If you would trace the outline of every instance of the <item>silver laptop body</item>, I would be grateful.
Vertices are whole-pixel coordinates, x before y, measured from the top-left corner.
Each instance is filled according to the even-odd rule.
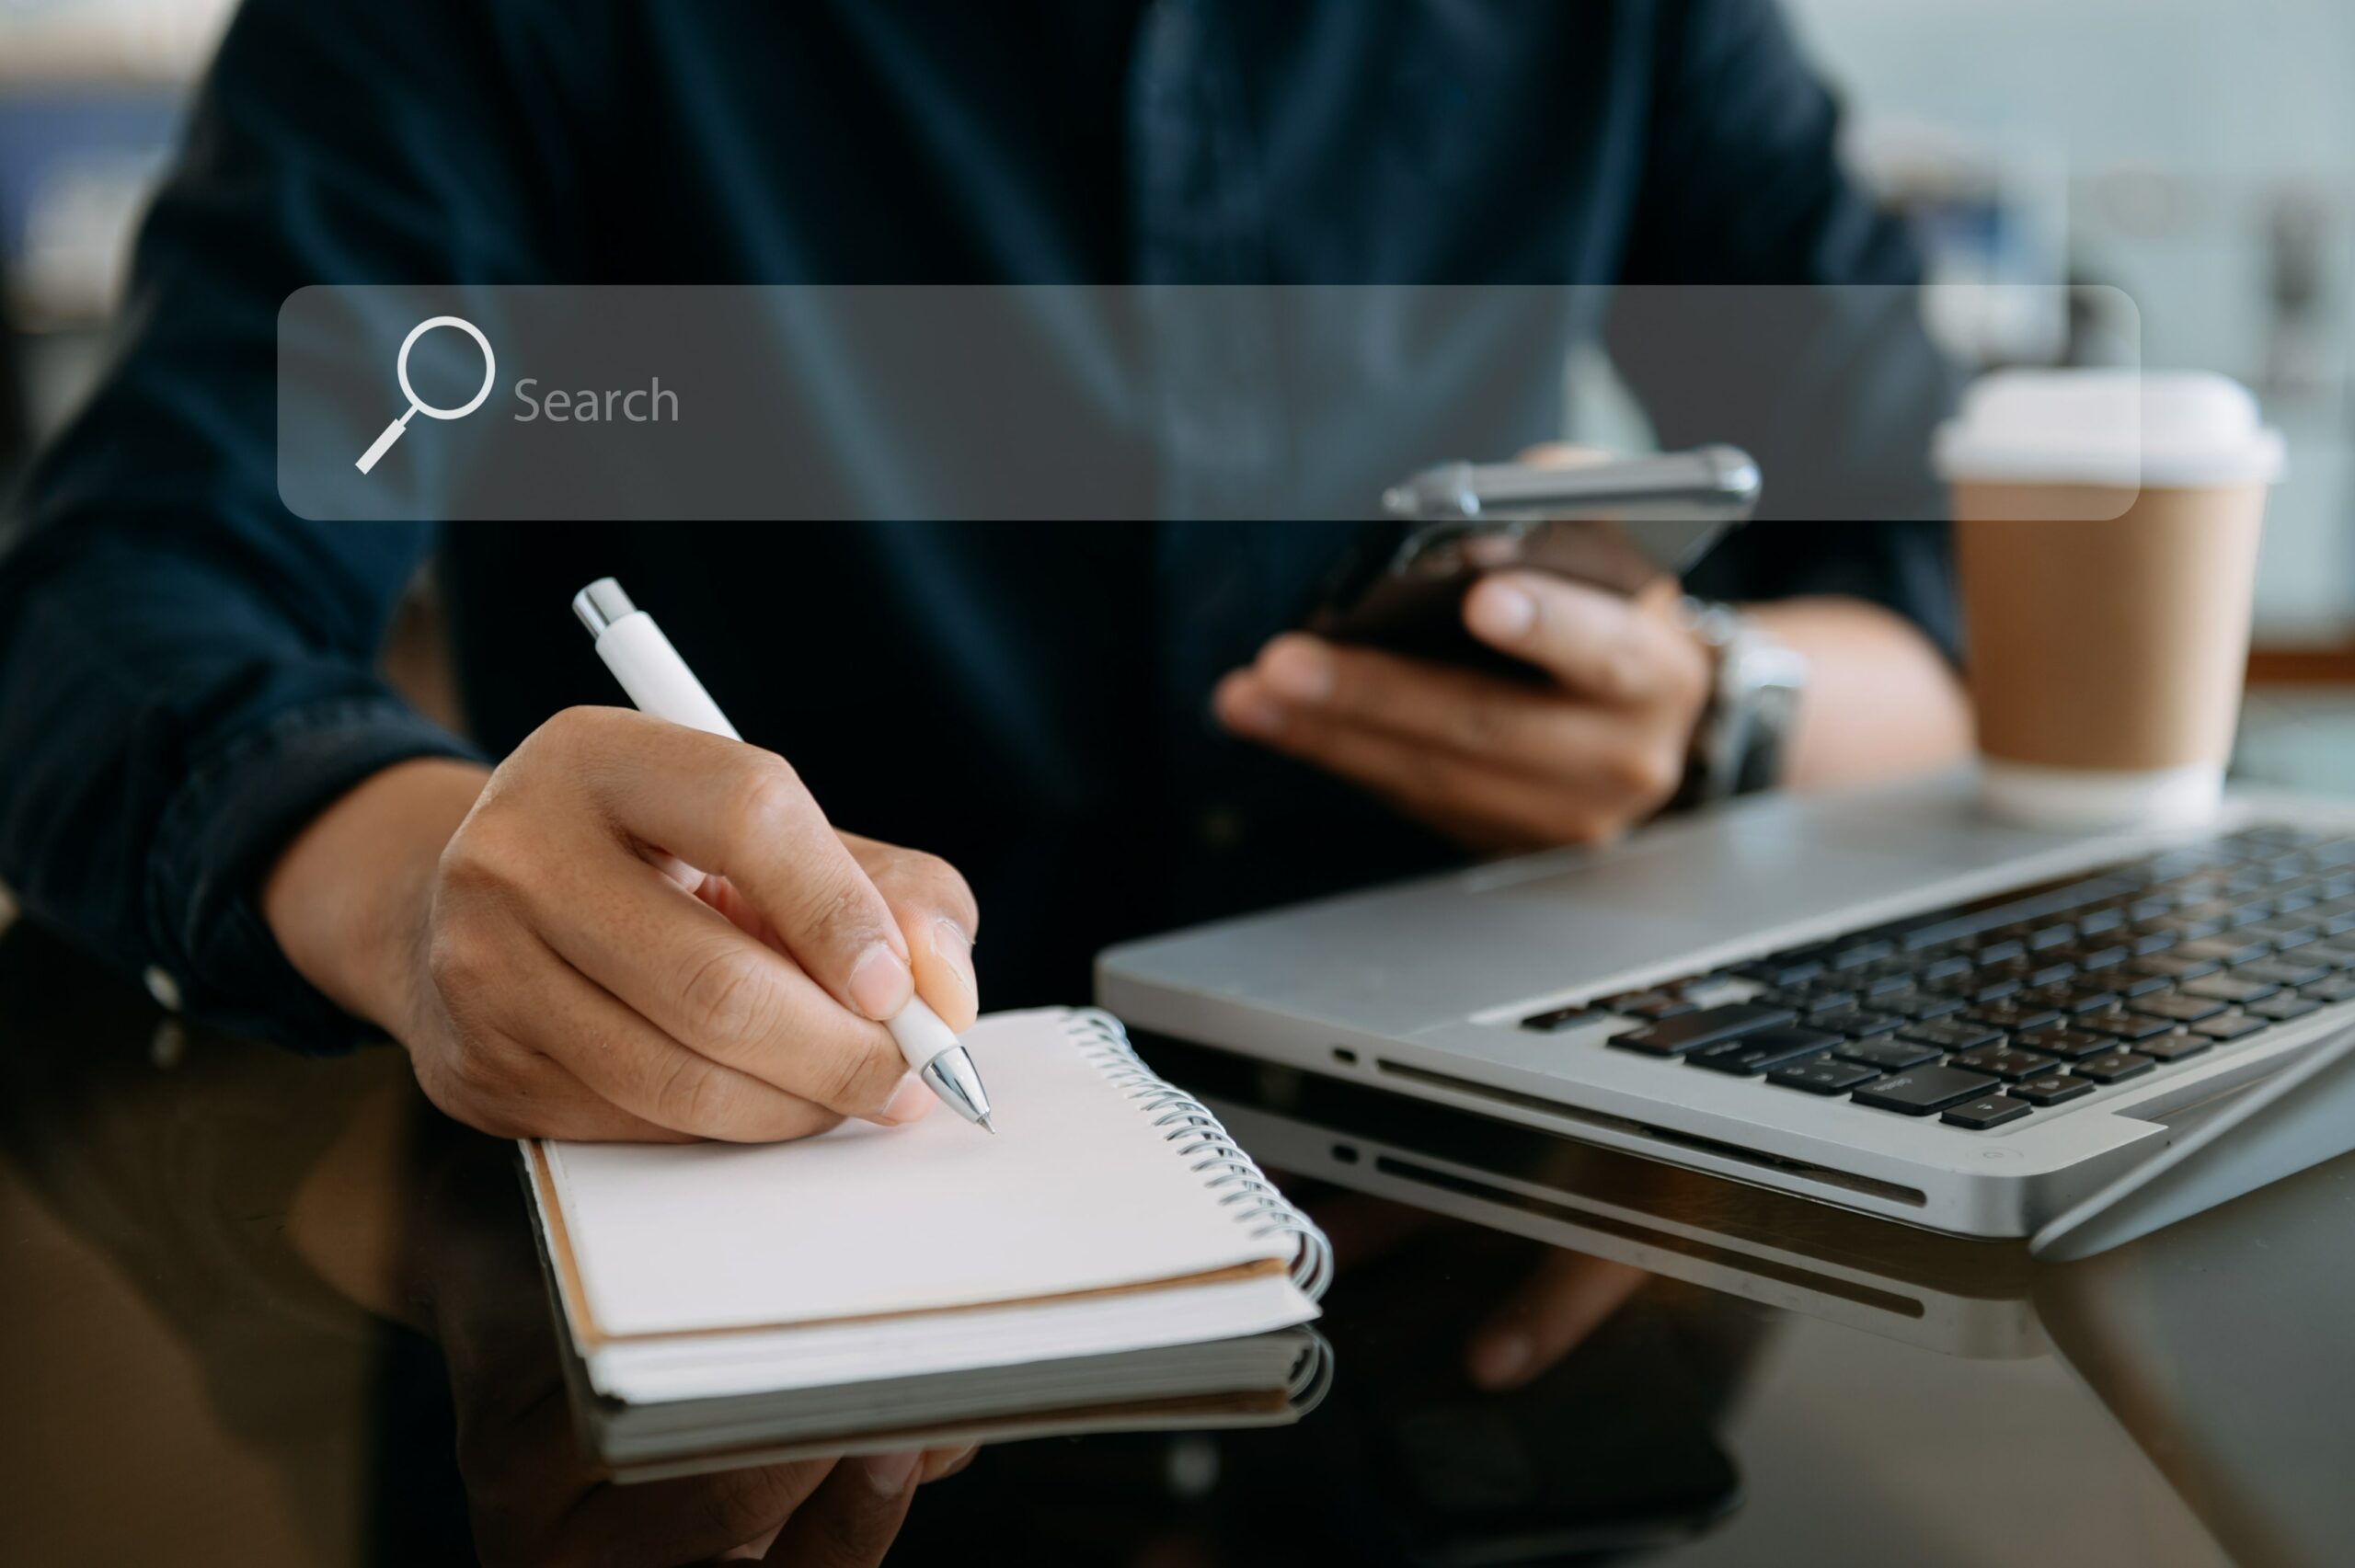
[[[2355,833],[2355,803],[2236,794],[2223,821],[2192,832],[2062,833],[1998,826],[1975,813],[1968,775],[1864,793],[1756,798],[1697,819],[1665,823],[1605,850],[1555,852],[1205,926],[1107,950],[1097,963],[1097,1000],[1136,1029],[1255,1055],[1943,1232],[2032,1240],[2041,1256],[2082,1256],[2355,1146],[2354,1002],[2340,1001],[1982,1131],[1639,1053],[1609,1043],[1643,1021],[1611,1015],[1556,1033],[1523,1026],[1537,1014],[1676,982],[2028,885],[2073,877],[2263,822],[2333,836]],[[1765,986],[1739,978],[1709,980],[1691,994],[1710,1007],[1751,1000]]]

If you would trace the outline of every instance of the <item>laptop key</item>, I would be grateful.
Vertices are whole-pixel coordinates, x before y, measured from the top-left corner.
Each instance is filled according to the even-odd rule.
[[[2074,1063],[2072,1070],[2077,1076],[2101,1083],[2112,1083],[2127,1080],[2153,1070],[2155,1064],[2151,1057],[2121,1050],[2081,1059]]]
[[[1827,1056],[1794,1062],[1772,1070],[1765,1075],[1769,1082],[1821,1095],[1843,1094],[1880,1076],[1873,1068]]]
[[[2000,1081],[1987,1075],[1940,1066],[1923,1066],[1855,1090],[1852,1097],[1856,1104],[1909,1116],[1925,1116],[2000,1089]]]
[[[2300,993],[2304,997],[2328,1004],[2355,999],[2355,974],[2337,974],[2328,979],[2303,988]]]
[[[2178,1023],[2188,1024],[2218,1015],[2226,1010],[2226,1004],[2208,998],[2178,994],[2138,998],[2133,1010]]]
[[[1945,1123],[1972,1130],[1983,1130],[2003,1125],[2028,1115],[2032,1107],[2029,1102],[2003,1095],[1988,1095],[1950,1107],[1942,1113],[1941,1120]]]
[[[2072,978],[2076,971],[2074,964],[2044,955],[2032,956],[1982,967],[1979,973],[1991,979],[2006,979],[2016,980],[2024,987],[2031,989],[2059,982]]]
[[[1949,979],[1967,974],[1974,967],[1971,958],[1959,953],[1944,953],[1930,957],[1917,964],[1914,972],[1918,982],[1924,983]]]
[[[2236,975],[2212,977],[2185,984],[2180,990],[2186,995],[2232,1004],[2247,1003],[2273,994],[2282,989],[2278,983],[2240,978]]]
[[[2102,985],[2089,983],[2050,986],[2028,994],[2022,999],[2023,1002],[2047,1006],[2066,1014],[2078,1014],[2102,1011],[2116,1005],[2121,1001],[2120,992]]]
[[[2072,1021],[2074,1029],[2114,1037],[2130,1043],[2164,1034],[2177,1026],[2175,1022],[2123,1008],[2117,1008],[2081,1016]]]
[[[1938,989],[1949,991],[1969,1002],[1982,1004],[1994,1002],[2016,994],[2024,988],[2016,979],[1991,976],[1982,972],[1938,982]]]
[[[2119,1042],[2112,1036],[2076,1026],[2050,1028],[2024,1033],[2016,1036],[2016,1043],[2020,1049],[2066,1060],[2103,1054],[2119,1048]],[[2161,1022],[2157,1027],[2161,1031],[2173,1026]]]
[[[1822,974],[1824,967],[1821,957],[1813,956],[1786,955],[1770,956],[1736,966],[1733,972],[1770,987],[1779,987],[1801,984]]]
[[[2131,961],[2127,967],[2133,972],[2160,977],[2172,980],[2188,980],[2216,973],[2223,967],[2223,960],[2216,958],[2198,958],[2188,956],[2179,949]]]
[[[1650,1022],[1656,1022],[1697,1011],[1699,1005],[1681,996],[1673,996],[1653,1001],[1626,1003],[1614,1010],[1623,1014]]]
[[[2162,1063],[2173,1063],[2201,1053],[2211,1048],[2217,1042],[2206,1036],[2186,1029],[2173,1032],[2166,1036],[2139,1043],[2136,1047],[2138,1053],[2149,1056]]]
[[[2265,939],[2277,952],[2289,952],[2317,941],[2323,935],[2319,925],[2310,921],[2286,918],[2262,922],[2250,928],[2246,934]]]
[[[1657,1056],[1671,1057],[1760,1030],[1792,1024],[1798,1018],[1793,1010],[1751,1003],[1730,1003],[1686,1013],[1613,1036],[1610,1045]]]
[[[1944,1017],[1961,1011],[1965,1004],[1959,998],[1942,993],[1917,990],[1911,990],[1891,994],[1874,997],[1871,1004],[1875,1010],[1921,1021]]]
[[[2168,990],[2176,982],[2167,977],[2134,973],[2120,970],[2114,976],[2105,977],[2122,996],[2131,999]]]
[[[2054,1074],[2008,1085],[2006,1093],[2012,1096],[2038,1106],[2057,1104],[2093,1093],[2097,1086],[2090,1081],[2062,1074]]]
[[[1904,1017],[1874,1011],[1846,1008],[1809,1015],[1805,1022],[1809,1027],[1832,1031],[1852,1038],[1861,1038],[1888,1034],[1905,1026],[1908,1022]]]
[[[2000,1041],[2001,1031],[1981,1024],[1949,1018],[1910,1024],[1897,1032],[1901,1039],[1932,1046],[1947,1052],[1964,1051]]]
[[[1952,1059],[1952,1065],[1968,1070],[1984,1072],[2007,1081],[2032,1078],[2047,1072],[2059,1065],[2053,1057],[2009,1046],[1993,1045],[1960,1053]]]
[[[2037,1003],[2008,1000],[1983,1004],[1965,1013],[1962,1018],[1998,1030],[2011,1032],[2037,1029],[2060,1023],[2062,1016],[2057,1010]]]
[[[2285,957],[2240,967],[2233,972],[2235,978],[2277,985],[2285,988],[2300,987],[2326,978],[2331,971],[2328,966],[2303,962],[2295,957]]]
[[[2202,1035],[2219,1043],[2234,1041],[2269,1027],[2271,1021],[2237,1011],[2223,1016],[2201,1021],[2188,1025],[2190,1031]]]
[[[2230,966],[2257,961],[2268,956],[2272,950],[2270,944],[2260,940],[2245,940],[2235,934],[2181,944],[2174,952],[2174,956],[2200,960],[2212,960],[2220,965]]]
[[[1907,1041],[1894,1036],[1883,1036],[1834,1047],[1833,1054],[1842,1059],[1873,1068],[1878,1072],[1896,1072],[1937,1061],[1943,1053],[1937,1047]]]
[[[1758,1076],[1773,1067],[1818,1054],[1839,1043],[1839,1036],[1810,1028],[1789,1026],[1763,1030],[1688,1052],[1683,1059],[1690,1065],[1742,1076]]]
[[[1583,1005],[1556,1009],[1534,1014],[1520,1021],[1520,1027],[1540,1033],[1558,1033],[1590,1024],[1609,1021],[1614,1015]]]

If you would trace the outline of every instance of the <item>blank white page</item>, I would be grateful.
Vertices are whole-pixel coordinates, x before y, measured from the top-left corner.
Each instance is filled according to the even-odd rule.
[[[1084,1049],[1088,1038],[1074,1013],[1057,1010],[991,1015],[962,1038],[992,1097],[996,1137],[939,1107],[914,1127],[890,1128],[852,1122],[814,1139],[770,1146],[547,1143],[545,1148],[594,1327],[610,1336],[758,1326],[977,1304],[1164,1280],[1261,1259],[1291,1257],[1294,1243],[1281,1234],[1255,1239],[1237,1205],[1220,1206],[1233,1187],[1212,1189],[1142,1106]]]

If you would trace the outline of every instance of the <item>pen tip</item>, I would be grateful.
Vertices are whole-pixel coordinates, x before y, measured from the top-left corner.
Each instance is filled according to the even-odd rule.
[[[979,1125],[986,1131],[994,1136],[994,1124],[990,1114],[984,1113],[979,1117]]]

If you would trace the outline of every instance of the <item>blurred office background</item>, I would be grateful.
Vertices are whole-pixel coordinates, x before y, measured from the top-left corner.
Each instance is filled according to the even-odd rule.
[[[2274,504],[2257,606],[2259,688],[2244,762],[2253,771],[2318,783],[2355,775],[2354,700],[2355,409],[2349,397],[2350,290],[2355,290],[2355,101],[2343,88],[2355,65],[2355,8],[2336,0],[1787,0],[1805,42],[1852,107],[1852,156],[1880,190],[1916,217],[1942,282],[2112,284],[2133,300],[2140,324],[2118,322],[2097,305],[2064,314],[1985,312],[1945,323],[1956,348],[1981,362],[2107,362],[2135,352],[2150,366],[2214,368],[2251,384],[2291,440],[2293,473]],[[185,94],[234,7],[234,0],[0,0],[0,481],[69,409],[95,370],[98,336],[118,295],[125,246],[178,120]],[[1583,409],[1612,409],[1607,366],[1571,369]]]

